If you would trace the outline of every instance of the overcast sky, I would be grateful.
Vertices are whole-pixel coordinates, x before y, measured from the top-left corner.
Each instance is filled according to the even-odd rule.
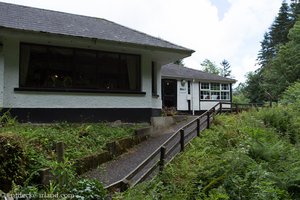
[[[255,66],[257,54],[260,48],[260,41],[277,14],[282,0],[178,0],[86,0],[82,1],[68,0],[0,0],[0,1],[72,13],[102,18],[106,19],[169,41],[176,44],[192,49],[196,51],[192,56],[184,60],[185,65],[190,68],[201,69],[200,63],[207,58],[218,64],[224,59],[228,60],[232,67],[232,74],[240,83],[245,80],[244,76],[247,72],[255,70],[258,66]]]

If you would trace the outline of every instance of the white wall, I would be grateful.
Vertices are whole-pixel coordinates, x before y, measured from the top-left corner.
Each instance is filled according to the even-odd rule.
[[[177,110],[184,111],[188,111],[188,100],[191,100],[191,109],[194,108],[194,111],[199,111],[199,83],[190,81],[191,87],[191,92],[192,93],[188,94],[188,82],[187,80],[184,86],[181,85],[181,80],[178,80],[177,83]]]
[[[218,101],[214,101],[200,100],[200,93],[199,86],[199,82],[192,82],[191,80],[191,93],[192,94],[188,95],[188,81],[186,81],[186,83],[183,87],[181,84],[181,80],[177,80],[177,110],[182,111],[188,111],[188,100],[192,99],[193,101],[191,103],[194,109],[194,111],[207,110],[211,109],[213,107],[220,102]],[[230,104],[224,104],[223,107],[226,108],[230,108]],[[226,102],[230,103],[230,100],[223,101]]]
[[[188,109],[188,97],[189,99],[188,92],[188,84],[187,80],[184,86],[183,84],[182,86],[181,81],[178,80],[177,83],[177,110],[182,111],[187,111]]]
[[[94,94],[82,93],[56,92],[42,92],[14,91],[14,88],[19,88],[19,42],[29,42],[65,46],[106,50],[114,49],[112,46],[107,47],[100,44],[102,43],[93,44],[92,42],[78,39],[79,40],[66,40],[63,38],[57,37],[53,39],[48,36],[37,38],[29,34],[25,34],[21,37],[5,36],[3,40],[4,46],[3,51],[5,60],[4,81],[4,95],[3,102],[3,107],[10,108],[12,107],[17,108],[154,108],[161,109],[161,98],[153,99],[151,89],[151,64],[152,58],[147,54],[143,53],[141,57],[141,69],[142,73],[141,77],[142,81],[141,85],[142,89],[142,92],[146,92],[146,95],[136,94],[115,94],[93,93]],[[126,52],[126,47],[122,47],[122,50],[115,46],[115,52]],[[0,57],[0,96],[1,94],[1,79],[1,72],[4,72],[1,68],[1,55]],[[139,53],[133,49],[130,49],[130,53]],[[160,77],[157,78],[160,82]],[[160,93],[160,87],[158,87],[159,91]]]
[[[193,90],[191,92],[193,100],[193,107],[194,111],[199,111],[200,102],[199,99],[200,101],[199,96],[199,83],[195,82],[190,82],[192,83],[192,87],[191,87]]]
[[[3,98],[4,82],[4,61],[3,50],[1,46],[0,48],[0,110],[3,106]]]
[[[215,106],[215,105],[219,103],[218,101],[200,101],[200,110],[208,110]]]

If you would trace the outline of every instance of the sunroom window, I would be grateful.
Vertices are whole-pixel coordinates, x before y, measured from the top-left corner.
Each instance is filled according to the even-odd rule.
[[[201,83],[201,89],[204,90],[209,90],[210,88],[210,84],[208,83]]]
[[[220,90],[220,84],[218,83],[211,83],[211,90],[217,91]]]
[[[225,91],[223,90],[228,91],[229,89],[229,84],[221,84],[221,90],[222,90]]]
[[[200,92],[200,99],[203,100],[230,100],[230,84],[212,83],[201,83]]]
[[[140,91],[140,56],[136,55],[116,53],[70,48],[55,47],[51,46],[28,44],[21,44],[20,55],[20,88],[34,88],[75,89],[84,89],[104,91]]]

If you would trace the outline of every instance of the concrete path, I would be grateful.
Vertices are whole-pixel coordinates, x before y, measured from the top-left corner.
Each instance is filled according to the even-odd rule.
[[[119,181],[126,177],[126,175],[136,168],[140,164],[166,141],[176,132],[180,129],[185,125],[190,122],[196,118],[196,116],[191,116],[186,120],[178,123],[172,126],[167,130],[160,135],[155,137],[151,137],[147,140],[141,143],[135,147],[131,149],[126,153],[109,162],[105,163],[101,165],[98,168],[88,171],[81,176],[85,177],[98,180],[104,184],[105,187]],[[196,132],[189,137],[196,137]]]

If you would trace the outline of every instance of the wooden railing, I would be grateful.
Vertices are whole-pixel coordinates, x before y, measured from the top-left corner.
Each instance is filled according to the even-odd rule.
[[[222,103],[220,104],[224,105],[222,111],[225,112],[233,112],[238,113],[238,112],[247,110],[255,108],[256,109],[261,108],[259,107],[264,107],[264,105],[262,104],[243,104],[239,103],[241,104],[233,103]],[[227,108],[226,106],[227,104]]]
[[[189,123],[178,130],[165,142],[158,148],[139,165],[127,175],[124,179],[105,187],[107,189],[110,191],[123,191],[147,179],[151,178],[155,174],[162,172],[166,163],[171,161],[178,153],[184,151],[185,146],[196,136],[200,136],[200,132],[205,129],[209,129],[211,123],[216,115],[223,112],[240,112],[241,110],[248,109],[255,106],[251,104],[239,104],[223,103],[219,103]]]

